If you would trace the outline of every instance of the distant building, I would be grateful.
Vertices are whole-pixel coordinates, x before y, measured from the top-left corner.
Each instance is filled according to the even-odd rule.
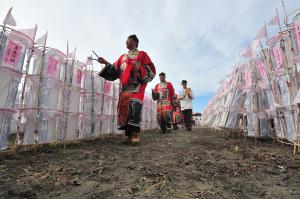
[[[192,116],[192,123],[197,126],[201,125],[200,124],[202,114],[200,113],[193,113]]]

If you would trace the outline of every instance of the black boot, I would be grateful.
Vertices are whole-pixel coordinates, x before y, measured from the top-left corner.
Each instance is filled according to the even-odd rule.
[[[125,130],[125,136],[123,138],[123,142],[122,140],[123,144],[131,144],[132,140],[132,132],[128,130]]]
[[[176,130],[180,128],[176,125],[178,124],[173,124],[173,130]]]
[[[161,121],[161,127],[160,125],[161,129],[161,133],[165,134],[167,131],[167,127],[165,122],[163,121]]]

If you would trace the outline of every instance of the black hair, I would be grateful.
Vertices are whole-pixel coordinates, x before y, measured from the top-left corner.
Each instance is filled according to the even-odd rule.
[[[163,72],[162,72],[158,75],[161,76],[165,76],[167,75]]]
[[[138,37],[134,34],[132,35],[131,35],[127,38],[130,38],[136,42],[137,43],[137,47],[138,47],[139,41]]]

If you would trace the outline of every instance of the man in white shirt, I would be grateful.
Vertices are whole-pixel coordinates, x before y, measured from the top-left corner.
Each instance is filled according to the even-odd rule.
[[[191,121],[192,117],[192,104],[193,96],[191,88],[188,88],[187,86],[187,82],[186,80],[182,80],[182,83],[183,89],[180,91],[178,99],[180,100],[181,108],[181,110],[184,116],[184,120],[186,128],[187,131],[191,131],[192,129]]]

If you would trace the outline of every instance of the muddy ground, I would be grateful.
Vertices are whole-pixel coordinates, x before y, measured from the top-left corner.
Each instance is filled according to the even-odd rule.
[[[142,134],[143,141],[141,146],[129,146],[121,144],[120,137],[105,138],[66,145],[65,151],[62,145],[50,145],[38,147],[36,151],[32,148],[20,148],[15,152],[11,150],[0,153],[0,198],[85,198],[89,199],[98,198],[300,198],[300,154],[293,155],[291,146],[282,146],[269,140],[258,141],[256,145],[253,139],[245,141],[237,136],[226,136],[225,132],[211,132],[205,128],[197,128],[190,132],[180,130],[166,134],[159,134],[158,130],[149,131]]]

